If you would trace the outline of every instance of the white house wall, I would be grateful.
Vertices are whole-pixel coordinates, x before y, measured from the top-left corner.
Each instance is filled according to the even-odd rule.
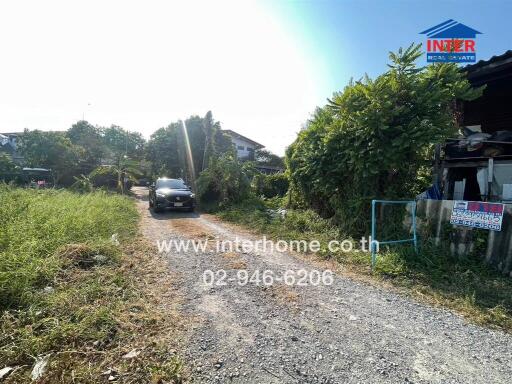
[[[255,148],[254,145],[247,141],[239,138],[231,137],[231,139],[237,150],[237,155],[239,159],[248,158],[251,154],[250,148],[254,151]],[[243,147],[243,150],[238,148]]]

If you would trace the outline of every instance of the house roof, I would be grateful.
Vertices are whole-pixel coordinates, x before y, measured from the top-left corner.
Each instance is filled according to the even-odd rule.
[[[500,55],[496,55],[487,60],[481,60],[474,64],[468,65],[463,68],[466,72],[474,72],[479,69],[486,66],[497,66],[506,64],[512,62],[512,50],[509,50],[504,53]]]
[[[26,132],[24,131],[20,131],[18,132],[0,132],[0,134],[4,135],[5,136],[11,136],[9,135],[20,136],[22,135]],[[61,133],[65,133],[68,131],[64,130],[48,130],[34,129],[30,129],[29,132],[32,132],[38,130],[44,132]]]
[[[422,32],[419,34],[426,34],[428,38],[438,39],[443,38],[475,38],[477,34],[481,34],[481,32],[467,26],[452,19],[448,20]]]
[[[240,139],[245,141],[248,142],[256,147],[256,149],[260,149],[265,147],[265,146],[240,134],[234,131],[227,129],[221,130],[226,133],[232,137]]]
[[[14,151],[13,144],[11,143],[8,135],[0,134],[0,149],[2,152],[9,151],[7,152],[12,152]]]
[[[505,78],[510,78],[512,75],[512,50],[509,50],[500,55],[496,55],[487,60],[481,60],[474,64],[468,65],[461,69],[466,72],[469,80],[476,85],[492,80],[499,80]]]

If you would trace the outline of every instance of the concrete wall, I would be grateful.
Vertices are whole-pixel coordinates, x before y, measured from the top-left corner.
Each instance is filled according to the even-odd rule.
[[[449,222],[454,201],[448,200],[419,200],[417,205],[418,229],[422,238],[428,236],[434,238],[436,243],[449,245],[453,254],[457,256],[462,256],[475,252],[482,256],[488,263],[494,266],[505,274],[512,276],[512,204],[505,204],[505,211],[503,219],[502,230],[498,232],[451,225]]]

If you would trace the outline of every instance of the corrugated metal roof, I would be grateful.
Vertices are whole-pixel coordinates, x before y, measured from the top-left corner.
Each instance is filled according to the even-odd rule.
[[[475,71],[489,65],[497,64],[501,61],[506,62],[512,61],[512,50],[509,50],[504,53],[500,55],[496,55],[487,60],[481,60],[474,64],[468,65],[463,68],[464,71],[471,72]]]

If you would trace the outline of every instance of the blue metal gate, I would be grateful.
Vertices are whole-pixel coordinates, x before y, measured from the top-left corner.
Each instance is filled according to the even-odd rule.
[[[418,244],[416,226],[416,201],[398,201],[376,200],[372,200],[372,224],[371,245],[370,243],[371,250],[371,254],[372,270],[374,269],[376,261],[376,248],[377,242],[380,246],[380,244],[388,244],[405,243],[412,242],[417,253],[418,248]],[[412,224],[413,236],[412,238],[395,240],[381,241],[377,241],[376,226],[376,206],[378,203],[383,204],[412,204]]]

